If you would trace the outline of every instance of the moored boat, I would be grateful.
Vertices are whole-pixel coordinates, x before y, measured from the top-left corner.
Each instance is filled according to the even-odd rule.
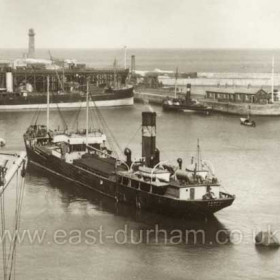
[[[36,110],[39,108],[46,108],[46,93],[27,93],[29,92],[14,93],[0,92],[0,111]],[[90,104],[93,106],[103,107],[122,106],[133,105],[134,101],[133,100],[134,91],[133,93],[133,87],[109,88],[104,89],[95,87],[92,91]],[[55,108],[66,109],[81,108],[86,107],[86,94],[81,91],[79,92],[67,92],[53,93],[50,97],[50,103],[49,105],[51,109]]]
[[[191,98],[191,84],[187,84],[187,90],[185,98],[179,97],[178,98],[176,93],[175,95],[176,96],[172,98],[168,97],[164,100],[162,106],[164,110],[169,111],[175,111],[192,112],[203,113],[208,115],[212,110],[211,107],[205,105],[200,103],[199,101]],[[176,91],[176,86],[175,88],[175,93]]]
[[[256,125],[255,121],[254,121],[249,118],[240,118],[240,124],[246,126],[252,127],[256,127]]]

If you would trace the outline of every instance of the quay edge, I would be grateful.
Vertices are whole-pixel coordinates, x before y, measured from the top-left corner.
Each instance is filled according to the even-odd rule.
[[[200,102],[212,108],[213,111],[223,113],[237,115],[247,115],[250,110],[250,115],[259,116],[280,116],[280,104],[279,102],[271,104],[263,104],[241,103],[235,103],[225,102],[215,101],[204,99],[203,98]]]

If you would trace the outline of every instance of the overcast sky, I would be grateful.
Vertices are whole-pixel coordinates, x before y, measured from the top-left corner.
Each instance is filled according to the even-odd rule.
[[[280,48],[280,0],[0,0],[0,48],[8,48],[12,47],[23,48],[27,47],[27,33],[29,28],[34,28],[36,35],[36,48],[113,48],[125,45],[131,48],[143,47],[148,48],[154,47],[159,48]]]

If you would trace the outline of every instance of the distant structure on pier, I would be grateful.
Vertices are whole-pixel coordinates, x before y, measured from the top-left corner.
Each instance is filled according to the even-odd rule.
[[[136,66],[135,59],[135,55],[132,55],[131,58],[131,74],[135,74]]]
[[[33,29],[31,29],[33,28],[29,29],[29,34],[28,32],[29,40],[28,56],[28,58],[34,58],[35,56],[35,33]]]

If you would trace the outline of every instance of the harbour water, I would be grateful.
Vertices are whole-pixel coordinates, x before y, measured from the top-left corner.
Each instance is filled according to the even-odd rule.
[[[232,206],[217,213],[215,220],[201,221],[185,221],[133,210],[88,192],[68,182],[62,181],[34,168],[30,168],[27,175],[21,225],[22,231],[27,230],[32,236],[37,230],[41,235],[45,232],[41,242],[37,241],[31,242],[27,236],[18,247],[16,271],[19,278],[26,279],[190,279],[222,279],[276,279],[279,274],[279,250],[259,250],[255,247],[253,239],[256,231],[270,227],[274,230],[279,230],[280,194],[279,187],[280,179],[278,170],[280,165],[279,149],[280,145],[279,118],[256,118],[257,128],[253,129],[240,126],[238,117],[221,115],[203,116],[192,114],[175,114],[162,112],[160,107],[152,107],[158,114],[157,129],[158,146],[161,151],[161,158],[175,162],[177,157],[181,156],[186,164],[195,153],[197,138],[199,138],[202,150],[202,158],[210,160],[215,167],[216,174],[228,191],[236,195],[236,200]],[[139,156],[141,139],[139,128],[142,110],[152,109],[141,103],[129,108],[101,109],[104,116],[122,148],[128,145],[134,152],[133,157]],[[20,150],[24,148],[21,136],[34,113],[0,113],[1,135],[8,141],[5,150]],[[204,231],[205,239],[198,235],[197,241],[185,233],[191,229]],[[56,128],[59,123],[58,113],[52,112],[51,125]],[[6,211],[11,220],[13,216],[13,204],[6,203]],[[13,201],[14,188],[10,188],[6,195],[7,201]],[[64,112],[65,118],[69,120],[73,119],[74,112]],[[86,237],[89,229],[96,240]],[[38,121],[45,121],[42,113]],[[231,242],[226,242],[226,238],[230,238]],[[149,229],[153,232],[147,236]]]
[[[186,113],[164,113],[160,107],[141,104],[132,107],[122,108],[105,108],[101,110],[106,121],[122,148],[129,147],[133,152],[132,158],[140,157],[141,145],[140,125],[142,111],[153,109],[157,114],[157,140],[162,160],[169,160],[175,163],[178,157],[182,157],[185,164],[190,162],[191,156],[195,155],[197,139],[199,138],[203,158],[210,160],[215,168],[215,173],[228,192],[236,194],[236,199],[232,206],[217,213],[214,219],[199,221],[187,221],[134,210],[129,207],[119,205],[96,194],[87,192],[71,183],[63,181],[33,167],[28,169],[21,219],[21,231],[27,234],[17,249],[16,272],[17,279],[102,279],[271,279],[278,279],[280,250],[257,249],[254,244],[254,236],[256,232],[270,228],[275,231],[280,231],[280,177],[279,173],[280,159],[280,117],[256,117],[257,128],[249,128],[240,126],[238,117],[223,115],[204,116]],[[15,151],[24,149],[22,136],[34,116],[34,112],[0,113],[0,135],[8,142],[3,151]],[[7,221],[13,222],[15,189],[11,188],[5,193]],[[253,69],[258,62],[263,67],[261,73],[270,71],[257,59],[258,55],[249,54],[252,60],[249,69]],[[61,126],[58,112],[51,112],[51,127]],[[143,70],[150,64],[152,69],[156,67],[165,68],[162,59],[143,64]],[[65,111],[63,117],[75,126],[74,118],[75,112]],[[211,63],[200,62],[194,58],[197,72],[200,64],[210,68]],[[230,67],[222,64],[217,67],[213,65],[213,71],[218,72]],[[239,58],[232,63],[237,71],[241,71]],[[42,240],[29,240],[36,232],[41,236]],[[271,51],[264,52],[261,61],[268,59]],[[45,116],[42,111],[38,122],[45,122]],[[199,231],[196,240],[189,230]],[[81,112],[80,127],[85,122]],[[200,71],[207,71],[203,66]]]

